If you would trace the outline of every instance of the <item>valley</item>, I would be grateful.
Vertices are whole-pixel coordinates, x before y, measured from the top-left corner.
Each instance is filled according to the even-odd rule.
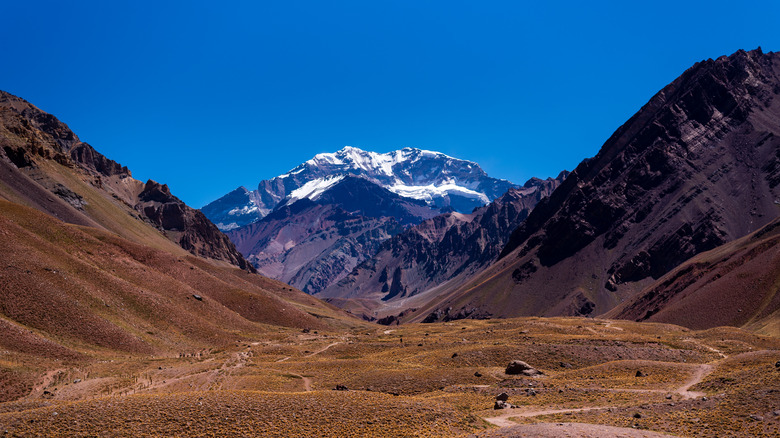
[[[64,123],[19,97],[0,91],[0,436],[255,436],[664,437],[780,436],[780,57],[760,49],[698,62],[659,92],[606,141],[596,156],[546,179],[532,178],[522,185],[488,176],[477,163],[409,146],[383,154],[348,146],[336,152],[318,154],[284,174],[261,181],[255,191],[240,187],[198,210],[187,205],[162,182],[135,180],[131,171],[80,140]]]
[[[267,327],[262,334],[235,333],[235,341],[203,349],[145,355],[96,351],[76,360],[52,361],[6,351],[2,357],[4,369],[27,370],[23,397],[0,404],[0,432],[8,436],[50,435],[63,436],[101,436],[110,430],[112,436],[207,436],[246,435],[281,436],[562,436],[573,431],[598,431],[599,436],[692,436],[776,436],[780,431],[780,368],[780,341],[731,327],[696,331],[673,325],[579,318],[523,318],[517,319],[404,325],[386,329],[362,323],[345,330]],[[532,377],[505,374],[505,368],[511,360],[523,360],[544,374]],[[497,395],[505,393],[512,408],[493,410]]]

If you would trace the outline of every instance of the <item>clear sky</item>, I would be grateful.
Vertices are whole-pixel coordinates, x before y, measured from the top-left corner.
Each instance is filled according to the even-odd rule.
[[[242,185],[254,189],[259,181],[281,174],[320,152],[333,152],[346,145],[382,152],[409,146],[430,149],[477,162],[491,175],[521,184],[531,176],[550,177],[595,154],[609,135],[663,87],[695,62],[761,46],[764,51],[780,51],[780,1],[527,2],[521,1],[217,1],[156,2],[136,1],[8,1],[0,1],[0,88],[24,98],[68,124],[82,140],[131,169],[135,177],[168,183],[175,195],[197,208]]]

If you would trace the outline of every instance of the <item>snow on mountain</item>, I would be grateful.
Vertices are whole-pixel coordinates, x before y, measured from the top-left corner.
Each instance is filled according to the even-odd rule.
[[[250,191],[242,187],[203,207],[202,211],[223,230],[233,229],[259,220],[280,204],[288,204],[293,200],[316,197],[339,181],[338,176],[353,175],[365,178],[401,196],[424,201],[430,206],[440,208],[448,207],[456,211],[467,213],[496,199],[509,189],[516,186],[508,181],[489,177],[476,163],[451,157],[441,153],[413,148],[405,148],[385,153],[368,152],[355,147],[347,146],[336,152],[318,154],[283,175],[267,180],[261,181],[256,191]]]
[[[334,176],[323,178],[319,178],[308,182],[301,187],[291,192],[288,196],[286,202],[290,204],[295,201],[306,198],[313,200],[317,200],[322,193],[345,178],[344,174],[338,176]]]

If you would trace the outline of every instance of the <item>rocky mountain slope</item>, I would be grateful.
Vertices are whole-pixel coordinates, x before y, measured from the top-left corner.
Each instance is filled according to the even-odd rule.
[[[502,252],[502,259],[467,284],[445,291],[446,299],[422,307],[411,319],[422,320],[443,309],[468,310],[491,316],[534,315],[594,315],[604,313],[691,257],[759,229],[779,215],[775,202],[780,196],[780,55],[756,50],[699,62],[662,90],[608,139],[596,157],[583,161],[549,198],[541,202],[515,232]]]
[[[43,360],[53,366],[61,361],[88,364],[112,355],[158,355],[169,357],[217,347],[269,331],[271,327],[323,328],[353,326],[356,321],[339,310],[282,283],[257,275],[228,239],[198,211],[188,207],[160,183],[135,181],[127,170],[80,141],[62,122],[20,99],[5,93],[0,96],[0,297],[0,350],[15,357],[13,361],[0,361],[0,384]]]
[[[342,278],[356,266],[377,251],[382,242],[399,233],[407,226],[435,216],[439,211],[427,206],[424,202],[401,197],[362,177],[348,176],[333,177],[317,189],[313,189],[300,199],[288,198],[271,213],[258,222],[226,232],[241,252],[263,274],[290,284],[308,293],[316,293]]]
[[[780,337],[780,219],[776,219],[754,233],[694,257],[679,266],[629,300],[607,313],[607,317],[642,321],[676,323],[692,328],[707,328],[726,325],[747,328],[759,333]]]
[[[488,205],[468,214],[453,212],[435,217],[407,230],[384,243],[376,254],[353,270],[348,276],[323,291],[318,296],[370,318],[377,315],[382,316],[403,310],[411,297],[430,299],[439,285],[447,282],[454,283],[477,272],[496,260],[511,233],[528,215],[535,205],[563,182],[569,172],[562,172],[558,177],[545,180],[531,179],[522,188],[512,189]]]
[[[346,175],[361,176],[403,197],[420,200],[432,207],[441,208],[448,207],[456,211],[468,213],[500,196],[515,185],[507,181],[491,178],[475,163],[450,157],[440,153],[412,148],[406,148],[382,154],[347,146],[337,152],[319,154],[285,174],[259,183],[257,190],[251,191],[241,187],[202,208],[203,213],[222,230],[229,230],[255,222],[268,214],[278,205],[289,198],[300,199],[312,193],[316,193],[332,184],[335,177]]]
[[[67,126],[52,115],[13,95],[0,91],[0,187],[0,196],[17,203],[28,205],[70,223],[106,229],[137,242],[170,250],[170,246],[160,241],[163,236],[194,254],[227,262],[248,270],[254,270],[229,240],[199,211],[189,207],[169,192],[168,187],[149,180],[146,184],[132,178],[129,170],[104,156],[78,138]],[[149,229],[148,225],[154,226],[158,232]]]

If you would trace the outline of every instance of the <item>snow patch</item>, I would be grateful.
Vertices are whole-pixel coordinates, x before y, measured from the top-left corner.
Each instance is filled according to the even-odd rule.
[[[238,215],[244,215],[257,212],[259,208],[254,204],[248,204],[239,208],[240,207],[233,208],[226,213],[231,216]]]
[[[338,176],[332,176],[324,178],[319,178],[308,182],[301,187],[291,192],[288,198],[290,203],[301,199],[308,198],[315,201],[322,193],[346,177],[343,174]]]
[[[391,191],[401,196],[422,200],[429,202],[436,198],[444,197],[451,194],[469,198],[476,199],[485,204],[490,202],[489,198],[484,194],[453,183],[446,183],[438,186],[433,184],[422,186],[412,186],[400,184],[396,184],[387,188]]]

